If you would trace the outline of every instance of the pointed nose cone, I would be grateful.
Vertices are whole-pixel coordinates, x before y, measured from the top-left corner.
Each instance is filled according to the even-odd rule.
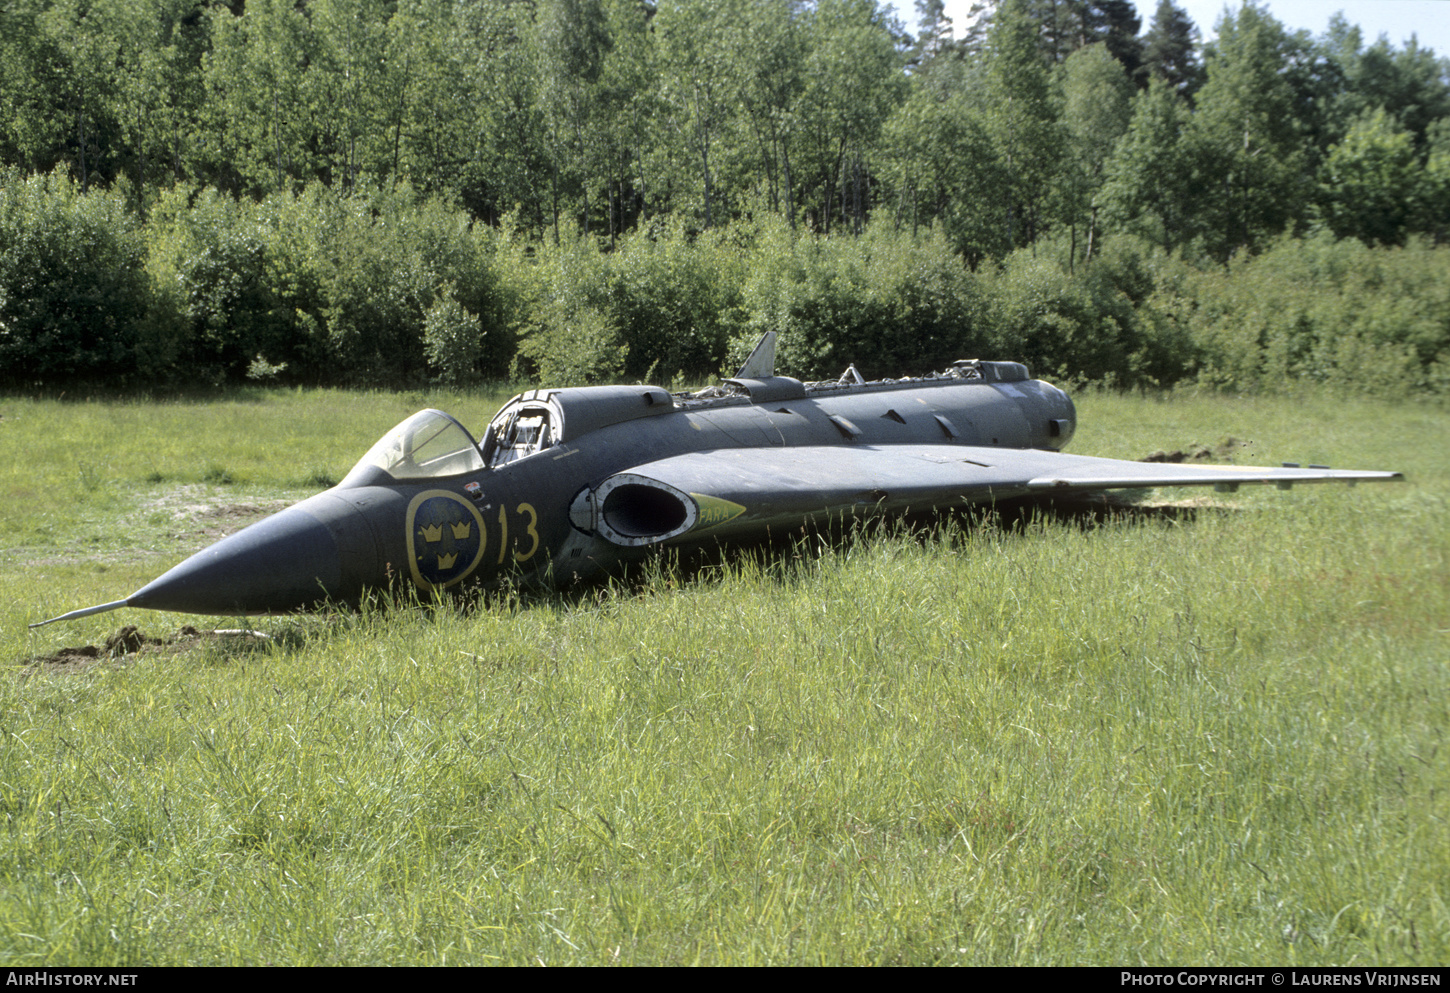
[[[309,499],[245,529],[190,557],[128,598],[126,604],[133,607],[202,614],[253,614],[295,611],[328,601],[354,601],[376,568],[378,551],[372,529],[357,504],[326,492]]]

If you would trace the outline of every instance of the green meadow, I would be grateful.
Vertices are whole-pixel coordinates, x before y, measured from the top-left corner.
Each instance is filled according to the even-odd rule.
[[[983,512],[916,533],[885,526],[684,569],[664,560],[628,582],[567,593],[505,592],[439,604],[402,602],[352,613],[240,620],[120,611],[29,631],[27,623],[123,597],[216,536],[333,482],[391,425],[420,406],[444,407],[477,432],[505,395],[253,390],[192,402],[0,397],[0,960],[8,965],[369,964],[1444,964],[1450,945],[1450,410],[1314,394],[1271,396],[1082,394],[1074,452],[1128,458],[1205,446],[1244,464],[1315,463],[1406,472],[1404,484],[1152,492],[1087,511]],[[166,643],[141,647],[110,637],[125,624]],[[248,624],[268,637],[208,634]]]

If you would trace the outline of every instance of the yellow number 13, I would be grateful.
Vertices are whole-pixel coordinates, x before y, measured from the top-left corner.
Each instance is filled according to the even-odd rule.
[[[528,515],[528,522],[525,528],[525,534],[532,540],[526,552],[515,550],[513,557],[516,562],[524,562],[533,556],[539,549],[540,539],[536,529],[538,518],[536,509],[529,503],[519,503],[516,508],[516,514]],[[497,563],[500,565],[504,564],[508,543],[508,525],[505,507],[500,505],[498,515],[500,530],[500,545]]]
[[[534,507],[528,503],[520,503],[516,509],[517,513],[527,515],[529,520],[525,528],[525,534],[532,540],[526,552],[515,550],[514,559],[518,562],[524,562],[533,556],[538,550],[540,543],[540,538],[537,532],[538,515]]]

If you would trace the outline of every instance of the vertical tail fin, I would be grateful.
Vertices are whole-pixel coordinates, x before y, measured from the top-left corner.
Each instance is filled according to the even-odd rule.
[[[761,338],[734,378],[739,379],[766,379],[774,376],[776,332],[768,330]]]

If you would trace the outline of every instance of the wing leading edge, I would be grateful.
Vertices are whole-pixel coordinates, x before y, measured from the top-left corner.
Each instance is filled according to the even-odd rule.
[[[1077,493],[1109,489],[1212,485],[1223,491],[1247,485],[1343,482],[1402,480],[1398,472],[1286,467],[1278,468],[1143,463],[1036,450],[946,445],[836,446],[719,450],[684,454],[635,467],[628,472],[633,479],[653,480],[691,497],[706,510],[689,532],[671,537],[684,542],[707,531],[720,537],[766,527],[792,527],[811,517],[847,514],[927,511],[1034,494]],[[722,514],[720,506],[736,508]]]

